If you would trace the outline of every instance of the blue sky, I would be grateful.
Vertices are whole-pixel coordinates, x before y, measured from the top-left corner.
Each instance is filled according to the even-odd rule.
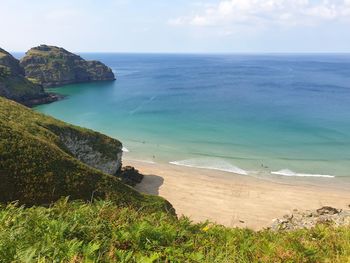
[[[23,51],[43,43],[62,46],[71,51],[128,52],[285,52],[350,52],[350,0],[184,0],[29,0],[0,0],[0,18],[2,22],[0,28],[0,47],[12,51]]]

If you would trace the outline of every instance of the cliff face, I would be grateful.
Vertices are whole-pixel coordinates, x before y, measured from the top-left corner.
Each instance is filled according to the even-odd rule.
[[[64,196],[68,196],[72,199],[90,200],[96,198],[109,200],[119,205],[155,210],[173,210],[170,204],[162,198],[144,195],[123,184],[116,176],[111,176],[106,173],[113,173],[121,167],[122,145],[119,141],[93,131],[70,125],[47,116],[35,112],[12,101],[0,97],[0,202],[9,202],[17,200],[22,204],[32,205],[37,204],[48,204]]]
[[[24,69],[20,66],[19,61],[10,54],[4,50],[0,48],[0,95],[5,97],[30,106],[35,104],[51,102],[57,100],[57,96],[50,94],[46,93],[41,85],[36,84],[25,78],[25,74]]]
[[[98,133],[81,132],[75,128],[68,126],[62,128],[56,125],[50,124],[46,126],[59,137],[60,141],[73,156],[82,162],[105,173],[112,175],[115,175],[117,171],[121,168],[122,162],[122,144],[118,141]]]
[[[41,45],[41,46],[30,49],[20,63],[24,68],[26,77],[32,79],[46,87],[51,87],[68,84],[94,81],[115,80],[115,77],[111,69],[99,61],[86,61],[79,56],[69,52],[65,49],[53,46]]]

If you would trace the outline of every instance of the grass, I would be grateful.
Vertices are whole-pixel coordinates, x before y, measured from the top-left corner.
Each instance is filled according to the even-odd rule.
[[[9,76],[1,78],[1,72],[0,74],[0,80],[7,88],[10,92],[11,94],[11,98],[17,99],[18,100],[22,99],[23,100],[35,98],[45,95],[45,93],[42,87],[21,76]]]
[[[272,232],[267,230],[256,232],[246,229],[231,229],[208,223],[195,224],[190,222],[188,218],[177,219],[163,212],[143,212],[127,207],[121,208],[108,201],[98,201],[93,203],[71,202],[64,198],[48,208],[40,207],[25,208],[14,204],[7,205],[0,208],[0,262],[146,262],[321,262],[350,262],[350,227],[336,228],[320,225],[313,229],[290,232]]]
[[[9,68],[2,65],[0,65],[0,81],[3,81],[11,75],[11,70]]]

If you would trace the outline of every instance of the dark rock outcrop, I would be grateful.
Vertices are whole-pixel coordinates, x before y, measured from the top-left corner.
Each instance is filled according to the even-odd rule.
[[[49,103],[58,100],[60,97],[57,95],[46,93],[41,85],[36,84],[26,78],[24,70],[20,65],[18,60],[14,58],[11,54],[4,50],[0,48],[0,96],[8,98],[29,106],[38,104]]]
[[[270,229],[276,231],[285,230],[287,231],[299,229],[309,229],[314,227],[318,224],[331,224],[337,226],[350,225],[350,210],[342,210],[327,206],[326,206],[319,209],[311,211],[302,211],[294,210],[292,214],[283,216],[283,218],[279,219],[275,219]]]
[[[87,61],[80,57],[62,48],[53,46],[42,45],[37,47],[30,49],[22,59],[20,63],[24,68],[26,77],[34,80],[45,87],[51,87],[69,84],[95,81],[114,80],[116,79],[111,69],[99,61]]]
[[[124,183],[131,186],[135,186],[137,184],[141,183],[142,180],[144,176],[141,174],[140,174],[138,170],[133,167],[129,166],[126,166],[121,169],[121,170],[117,172],[116,176]]]

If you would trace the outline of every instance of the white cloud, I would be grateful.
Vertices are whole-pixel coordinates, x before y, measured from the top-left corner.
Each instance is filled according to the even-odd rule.
[[[261,0],[221,0],[217,5],[205,7],[200,11],[191,15],[176,18],[169,21],[169,24],[179,26],[179,25],[206,26],[217,26],[228,27],[244,25],[261,26],[275,24],[286,26],[305,25],[313,25],[325,21],[329,21],[345,19],[350,20],[350,0]]]

